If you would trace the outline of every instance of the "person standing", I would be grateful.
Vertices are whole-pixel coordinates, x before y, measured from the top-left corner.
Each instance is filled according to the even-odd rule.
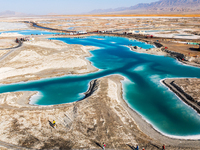
[[[137,150],[139,150],[139,146],[137,144],[136,149]]]
[[[54,119],[53,122],[53,127],[56,128],[56,123]]]
[[[104,150],[105,150],[106,145],[105,144],[103,141],[103,145],[102,145]]]
[[[163,143],[162,150],[165,150],[165,145]]]

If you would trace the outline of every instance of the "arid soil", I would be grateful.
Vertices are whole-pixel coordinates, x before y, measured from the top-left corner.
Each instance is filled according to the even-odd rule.
[[[7,52],[8,54],[8,50],[0,50],[0,57],[6,54]]]
[[[199,45],[195,45],[187,44],[185,43],[188,43],[188,40],[179,41],[178,39],[159,38],[145,38],[144,36],[140,36],[139,39],[136,35],[135,38],[141,41],[156,45],[156,48],[154,48],[146,50],[138,48],[134,48],[134,46],[131,46],[131,50],[141,53],[144,53],[158,55],[168,55],[176,58],[182,63],[194,66],[200,67],[200,50]],[[128,36],[129,38],[133,38],[134,39],[132,36]],[[182,42],[185,41],[184,43]]]
[[[0,83],[10,83],[23,81],[34,80],[55,76],[61,76],[69,74],[79,74],[93,72],[99,69],[92,66],[85,58],[90,56],[89,50],[93,50],[98,48],[92,46],[70,45],[66,44],[63,42],[50,40],[40,39],[36,38],[34,41],[30,41],[24,42],[22,47],[19,48],[4,59],[0,63],[1,66],[0,71],[1,72],[0,79]]]
[[[140,33],[147,34],[154,34],[162,32],[166,34],[170,32],[177,34],[178,33],[185,34],[186,32],[184,29],[187,29],[187,33],[190,31],[194,32],[194,31],[198,32],[199,30],[199,18],[175,18],[171,17],[167,18],[163,17],[148,17],[144,16],[136,17],[128,16],[124,18],[122,17],[124,16],[97,16],[75,17],[59,19],[50,20],[45,18],[42,20],[34,20],[36,21],[38,25],[51,28],[63,30],[80,31],[85,31],[89,32],[94,31],[112,31],[115,33],[119,33],[135,31],[140,31]],[[158,30],[159,32],[155,31]]]
[[[161,41],[163,42],[159,42],[163,45],[163,48],[167,47],[166,51],[167,50],[169,50],[173,52],[183,54],[183,58],[182,60],[180,59],[178,60],[184,63],[189,65],[196,66],[200,67],[200,52],[199,45],[193,45],[180,43],[172,42],[173,41],[169,42],[167,42]],[[171,55],[170,52],[167,54]],[[175,55],[174,57],[176,57]]]
[[[1,18],[0,23],[0,31],[4,31],[17,30],[27,29],[28,28],[27,24],[21,23],[17,21],[17,22],[14,21],[14,17],[13,19],[11,16],[12,20],[6,20],[6,18]]]
[[[200,112],[200,79],[196,78],[184,78],[182,79],[167,79],[163,80],[163,83],[170,89],[186,103],[196,110],[199,114]]]
[[[200,85],[200,81],[199,79],[195,79],[195,78],[193,79],[181,79],[175,80],[175,84],[176,84],[183,89],[183,91],[192,97],[198,104],[199,106],[200,98],[200,90],[199,92]]]
[[[18,45],[15,41],[15,39],[13,38],[0,38],[0,50],[6,48],[14,47]]]
[[[187,56],[194,57],[198,55],[200,55],[200,52],[199,45],[193,45],[181,43],[171,42],[166,42],[162,41],[161,43],[162,43],[165,48],[166,46],[169,50],[173,50],[172,51],[181,53]]]

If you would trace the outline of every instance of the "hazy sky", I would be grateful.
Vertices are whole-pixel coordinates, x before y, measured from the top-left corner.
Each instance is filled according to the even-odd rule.
[[[112,8],[123,7],[127,7],[135,5],[139,3],[148,3],[153,2],[159,0],[139,0],[141,1],[135,0],[0,0],[0,12],[2,12],[8,10],[12,11],[21,12],[29,14],[42,14],[42,15],[50,13],[68,14],[81,13],[88,12],[95,9],[103,9]]]

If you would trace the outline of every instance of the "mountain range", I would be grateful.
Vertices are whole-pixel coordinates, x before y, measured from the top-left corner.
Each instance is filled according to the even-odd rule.
[[[0,12],[0,17],[13,17],[17,16],[15,17],[22,16],[30,16],[28,15],[27,14],[18,12],[12,11],[7,10],[7,11]]]
[[[127,7],[123,7],[112,9],[96,9],[88,13],[94,14],[103,13],[120,13],[136,12],[146,12],[146,11],[150,12],[154,11],[152,12],[195,12],[200,11],[200,0],[160,0],[155,2],[149,3],[140,3],[134,6]]]

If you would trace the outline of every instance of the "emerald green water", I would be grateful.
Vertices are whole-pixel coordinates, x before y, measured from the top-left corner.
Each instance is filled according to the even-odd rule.
[[[146,54],[142,54],[130,51],[125,45],[133,44],[146,49],[153,47],[150,45],[136,41],[132,41],[126,38],[117,37],[91,36],[93,37],[79,38],[58,38],[55,40],[60,40],[70,44],[90,45],[100,47],[98,50],[91,51],[92,57],[86,58],[96,67],[100,69],[98,72],[82,75],[74,75],[57,78],[53,78],[36,81],[6,85],[0,85],[0,93],[18,91],[40,91],[39,95],[32,98],[31,104],[44,105],[51,105],[74,102],[83,99],[84,95],[83,93],[87,91],[90,81],[94,79],[113,74],[119,74],[125,77],[127,79],[123,83],[123,96],[131,108],[140,114],[159,131],[170,136],[182,136],[182,138],[187,136],[191,138],[198,138],[200,134],[200,117],[192,108],[185,104],[173,93],[160,83],[160,80],[165,78],[200,77],[200,68],[183,65],[178,62],[173,58]]]

